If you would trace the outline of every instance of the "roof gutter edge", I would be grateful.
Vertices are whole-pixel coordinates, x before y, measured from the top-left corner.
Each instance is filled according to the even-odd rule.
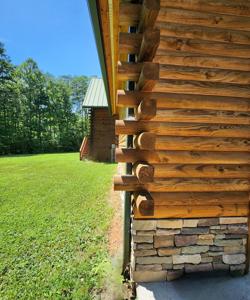
[[[112,115],[112,110],[111,97],[108,80],[107,69],[105,58],[105,53],[103,45],[103,38],[101,29],[101,25],[99,12],[98,7],[99,0],[88,0],[88,5],[89,13],[91,17],[92,28],[93,28],[98,55],[101,68],[102,75],[106,93],[107,95],[108,106],[110,114]]]

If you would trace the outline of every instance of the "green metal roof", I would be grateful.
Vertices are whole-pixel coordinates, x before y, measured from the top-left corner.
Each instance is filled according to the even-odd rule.
[[[83,107],[89,107],[87,108],[94,107],[108,107],[108,103],[105,89],[103,81],[103,79],[97,78],[92,78],[88,87],[83,103]]]

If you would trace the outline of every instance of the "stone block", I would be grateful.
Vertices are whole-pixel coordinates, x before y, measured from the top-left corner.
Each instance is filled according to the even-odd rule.
[[[222,255],[217,255],[219,256],[214,256],[213,258],[213,262],[216,263],[223,263]]]
[[[229,269],[229,265],[223,263],[215,262],[214,261],[213,266],[214,270],[219,271],[228,271]]]
[[[173,266],[174,271],[175,270],[184,269],[184,264],[176,264],[174,265]]]
[[[197,235],[176,235],[175,238],[175,245],[178,246],[187,246],[194,245],[196,244],[198,239]]]
[[[156,230],[156,220],[133,220],[132,223],[132,229],[135,230]]]
[[[165,270],[169,270],[173,269],[173,264],[162,264],[162,269]]]
[[[167,256],[176,254],[180,254],[181,252],[181,248],[159,248],[158,251],[158,255],[161,256]]]
[[[226,264],[233,265],[242,264],[246,261],[246,257],[245,254],[224,254],[223,257],[223,262]]]
[[[219,220],[220,224],[239,224],[246,223],[248,222],[248,218],[246,217],[221,217]]]
[[[143,265],[137,264],[136,267],[136,271],[162,271],[162,266],[161,264],[157,264]]]
[[[200,245],[213,245],[214,237],[214,235],[212,234],[206,234],[204,235],[199,235],[198,238],[197,244]]]
[[[201,255],[201,263],[209,263],[213,262],[213,257],[208,257],[210,256],[206,257],[202,257]]]
[[[162,281],[166,281],[167,273],[167,271],[134,271],[132,274],[132,280],[139,283],[140,282],[153,282]]]
[[[219,218],[207,218],[205,219],[199,219],[198,224],[198,226],[214,226],[219,225]]]
[[[136,243],[153,243],[153,236],[143,236],[133,235],[133,242]]]
[[[197,245],[209,245],[207,246],[212,245],[213,245],[213,239],[209,239],[211,240],[199,240],[197,241]]]
[[[228,225],[228,231],[226,232],[233,234],[248,234],[248,226],[246,225]]]
[[[220,246],[210,246],[209,249],[209,251],[218,252],[223,252],[224,251],[224,247]]]
[[[139,264],[172,264],[173,261],[171,256],[169,257],[162,257],[154,256],[150,256],[148,257],[137,257],[136,259],[136,263]]]
[[[247,238],[247,235],[245,234],[225,234],[225,239],[243,239]]]
[[[211,263],[205,263],[203,264],[195,265],[189,264],[185,264],[185,271],[186,273],[201,272],[209,272],[213,270],[212,265]]]
[[[215,239],[219,240],[217,239],[223,239],[227,236],[224,234],[217,234],[215,235]]]
[[[196,219],[185,219],[183,222],[183,227],[197,227],[198,225],[198,221],[200,220]]]
[[[174,237],[172,236],[155,236],[154,239],[154,246],[155,248],[170,247],[174,246]]]
[[[171,270],[167,272],[167,281],[172,281],[178,279],[183,276],[184,272],[184,270],[182,269],[178,269],[180,270]]]
[[[154,249],[153,243],[147,243],[149,244],[145,243],[146,244],[142,243],[137,243],[136,245],[136,249]]]
[[[198,238],[200,240],[206,240],[209,239],[207,240],[212,239],[215,237],[214,234],[202,234],[204,235],[199,235]]]
[[[228,233],[228,229],[227,228],[223,229],[211,229],[210,227],[210,233],[218,235],[225,234],[227,234]]]
[[[246,247],[242,245],[238,245],[240,246],[225,246],[224,249],[224,253],[227,254],[245,254],[246,252]]]
[[[135,232],[136,235],[149,236],[155,235],[155,232],[157,231],[151,230],[147,230],[149,231],[143,230],[139,230]]]
[[[141,249],[139,250],[134,250],[134,256],[136,257],[151,256],[157,255],[157,251],[154,249],[148,249],[150,250],[145,249]]]
[[[186,246],[188,247],[183,247],[181,251],[183,255],[184,254],[195,254],[204,253],[208,251],[209,250],[209,246]]]
[[[195,254],[191,255],[173,255],[173,264],[179,264],[186,263],[195,264],[199,264],[201,261],[201,255],[199,254]]]
[[[156,235],[171,235],[180,234],[181,230],[180,232],[180,229],[157,229],[156,231]]]
[[[210,226],[210,229],[221,229],[221,226],[219,225],[215,225],[217,226]]]
[[[215,246],[237,246],[242,245],[242,240],[215,240],[214,243]]]
[[[182,228],[183,226],[183,220],[179,219],[175,219],[177,220],[158,220],[157,223],[157,228],[174,229]]]
[[[208,255],[212,257],[221,256],[225,253],[223,252],[213,252],[209,251],[208,254]]]
[[[182,234],[190,235],[199,234],[208,234],[209,232],[209,227],[199,227],[195,228],[183,228],[181,232],[182,232]]]
[[[230,268],[230,274],[233,276],[243,276],[246,272],[246,266],[245,264],[241,264],[239,265],[231,265]]]

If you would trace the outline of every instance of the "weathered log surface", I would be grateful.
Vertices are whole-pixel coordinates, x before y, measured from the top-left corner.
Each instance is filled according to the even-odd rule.
[[[133,191],[137,191],[146,190],[150,192],[202,192],[218,192],[223,191],[227,192],[232,191],[249,191],[250,185],[249,179],[217,179],[205,178],[207,179],[199,178],[194,178],[190,179],[182,178],[168,178],[156,179],[152,182],[143,184],[139,182],[136,176],[130,175],[122,176],[115,176],[114,183],[114,190]]]
[[[250,138],[250,126],[245,125],[211,124],[182,123],[167,123],[140,121],[126,120],[128,121],[116,120],[116,134],[125,134],[132,135],[139,134],[144,131],[154,133],[159,135],[178,136],[183,136],[218,137],[227,137]]]
[[[128,3],[121,5],[121,26],[139,26],[136,34],[121,32],[119,36],[120,54],[121,61],[128,54],[137,54],[137,59],[134,65],[122,62],[118,66],[118,82],[124,87],[121,82],[135,81],[135,91],[117,91],[117,106],[121,108],[128,107],[134,108],[135,118],[116,122],[116,135],[134,135],[134,149],[116,149],[116,161],[133,163],[133,175],[116,177],[114,189],[142,193],[134,199],[134,216],[139,219],[148,218],[191,218],[225,216],[247,216],[249,212],[250,168],[250,2],[241,0],[236,1],[230,0],[144,0],[141,5]]]
[[[157,163],[158,164],[164,164],[168,163],[175,164],[183,164],[181,163],[190,164],[250,164],[250,157],[249,152],[217,152],[195,151],[150,151],[146,150],[130,149],[123,148],[119,149],[116,149],[116,162],[129,162],[134,163],[138,161],[145,161],[151,164]]]

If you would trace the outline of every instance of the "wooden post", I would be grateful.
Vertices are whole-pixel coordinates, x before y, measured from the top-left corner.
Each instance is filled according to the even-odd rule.
[[[160,7],[160,0],[144,0],[143,2],[142,9],[139,26],[138,25],[138,30],[139,32],[143,32],[148,28],[153,28],[155,24],[155,22],[159,13]]]
[[[140,50],[139,52],[138,59],[139,62],[146,61],[152,61],[154,57],[158,47],[160,43],[160,30],[156,29],[152,30],[147,30],[144,32]]]
[[[138,162],[133,165],[133,171],[136,176],[137,176],[138,180],[142,183],[152,182],[154,177],[154,167],[151,165],[146,163],[140,162]]]
[[[149,62],[145,62],[144,64],[143,62],[142,70],[140,75],[139,80],[137,84],[137,90],[146,91],[152,91],[152,90],[156,84],[159,79],[159,64]]]

